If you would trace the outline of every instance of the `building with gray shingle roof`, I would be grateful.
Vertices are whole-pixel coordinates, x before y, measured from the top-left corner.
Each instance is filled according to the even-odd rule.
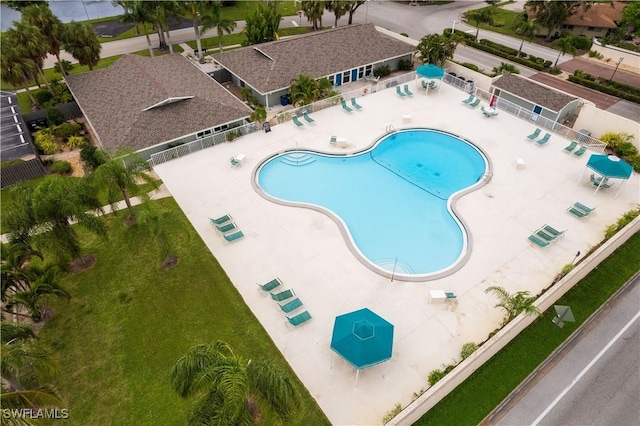
[[[513,74],[504,74],[492,83],[492,90],[495,95],[500,98],[511,102],[526,110],[560,123],[571,116],[580,104],[581,100],[576,97],[520,76]]]
[[[377,31],[373,24],[350,25],[328,30],[310,33],[277,41],[242,48],[216,54],[212,57],[228,74],[221,73],[217,78],[221,80],[231,79],[236,85],[253,89],[254,94],[263,105],[272,106],[280,102],[280,96],[288,91],[292,80],[302,74],[308,75],[318,79],[326,76],[336,86],[361,79],[371,74],[374,69],[382,65],[389,65],[392,70],[396,68],[400,59],[410,60],[415,47],[399,38],[395,38]]]
[[[198,134],[211,133],[244,123],[251,113],[251,109],[179,53],[150,58],[136,55],[125,55],[107,68],[65,77],[68,86],[103,148],[112,151],[126,147],[141,151],[158,151],[172,142],[194,140]]]

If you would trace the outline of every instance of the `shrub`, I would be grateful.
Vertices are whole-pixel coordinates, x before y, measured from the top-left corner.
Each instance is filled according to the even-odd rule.
[[[71,71],[72,70],[74,66],[73,65],[70,61],[65,60],[61,60],[62,65],[62,69],[64,69],[67,73]],[[62,74],[62,72],[60,68],[60,64],[56,62],[53,67],[54,71],[58,72],[58,73]]]
[[[625,142],[630,142],[634,136],[624,133],[607,132],[600,137],[600,141],[606,144],[608,148],[609,148],[617,152],[620,145]]]
[[[74,149],[79,147],[87,140],[83,137],[79,136],[72,136],[67,139],[66,143],[67,145],[70,149]]]
[[[466,63],[462,63],[461,65],[474,71],[479,72],[479,68],[477,65],[470,63],[464,62]]]
[[[88,140],[84,140],[81,144],[80,157],[84,167],[87,170],[94,170],[100,165],[105,163],[106,161],[103,154]]]
[[[635,154],[637,155],[627,156],[624,160],[626,161],[633,167],[636,172],[640,173],[640,154]]]
[[[589,53],[589,57],[600,59],[604,58],[602,57],[604,56],[600,53],[596,51],[590,50]]]
[[[578,50],[587,51],[592,47],[592,39],[587,37],[583,37],[574,35],[569,35],[568,38],[572,46]]]
[[[611,225],[606,229],[605,234],[605,240],[606,240],[612,237],[620,230],[633,220],[640,215],[640,208],[639,208],[625,213],[615,224]]]
[[[431,386],[435,385],[438,381],[442,379],[446,374],[445,372],[439,369],[436,369],[431,371],[428,375],[428,382]]]
[[[631,142],[628,141],[620,143],[616,151],[619,156],[622,157],[627,157],[632,156],[637,154],[638,152],[637,148],[636,148]]]
[[[54,154],[59,151],[60,147],[55,140],[54,136],[49,128],[45,128],[47,129],[42,129],[34,133],[34,140],[35,144],[45,155],[49,155]]]
[[[265,120],[267,115],[266,109],[262,106],[257,106],[251,114],[250,119],[252,121],[254,121],[261,122]]]
[[[468,342],[463,345],[461,351],[460,355],[462,359],[463,360],[464,360],[473,354],[479,347],[476,343],[472,342]]]
[[[399,34],[405,37],[409,37],[409,35],[407,33],[403,32]]]
[[[81,129],[81,125],[76,123],[70,122],[64,122],[56,127],[54,130],[54,134],[62,139],[66,140],[73,136],[77,136]]]
[[[38,104],[42,106],[53,98],[53,95],[46,89],[39,89],[41,90],[37,90],[34,94],[34,97]]]
[[[54,161],[51,167],[51,171],[52,173],[62,175],[66,175],[71,174],[73,170],[71,164],[67,161]]]
[[[548,72],[551,74],[555,75],[559,75],[562,71],[559,67],[555,66],[550,68],[549,67]]]
[[[383,77],[389,75],[391,72],[389,65],[384,65],[374,69],[373,72],[374,77]]]
[[[413,62],[410,60],[405,60],[401,59],[398,63],[398,69],[401,70],[412,70],[413,68]]]
[[[46,118],[48,126],[56,126],[61,124],[65,122],[66,120],[64,115],[56,108],[49,107],[46,111]]]

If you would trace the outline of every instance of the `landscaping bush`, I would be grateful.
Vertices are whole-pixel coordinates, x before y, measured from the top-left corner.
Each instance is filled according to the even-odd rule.
[[[624,99],[640,104],[640,95],[632,93],[635,89],[631,86],[623,85],[628,89],[619,89],[615,87],[606,85],[592,80],[588,78],[583,78],[575,74],[580,70],[576,70],[573,75],[569,75],[569,81],[573,82],[592,89]]]
[[[535,69],[539,71],[543,71],[545,67],[545,62],[543,61],[540,63],[536,62],[526,59],[520,57],[516,55],[511,55],[507,53],[489,46],[469,40],[465,42],[469,46],[509,60],[529,67]]]
[[[42,89],[35,91],[34,96],[34,97],[38,104],[42,106],[52,99],[53,95],[46,89]]]
[[[620,145],[626,142],[631,142],[633,136],[625,133],[607,132],[600,137],[600,141],[606,144],[606,146],[612,150],[617,153]]]
[[[81,129],[81,125],[76,123],[70,122],[64,122],[56,127],[53,132],[56,136],[61,138],[67,141],[70,137],[78,135]]]
[[[102,152],[95,147],[90,141],[85,140],[81,143],[80,158],[85,169],[91,171],[96,169],[100,165],[105,163],[106,161]]]
[[[65,116],[56,108],[49,107],[46,111],[46,115],[47,125],[50,126],[56,126],[61,124],[65,122],[66,120]]]
[[[479,68],[477,65],[470,63],[464,62],[466,63],[462,63],[461,65],[474,71],[479,72]]]
[[[636,172],[640,173],[640,154],[636,154],[631,156],[625,157],[625,161],[626,161],[633,167]]]
[[[468,342],[463,345],[461,351],[460,355],[462,359],[463,360],[464,360],[473,354],[479,347],[476,343],[472,342]]]
[[[600,59],[604,58],[602,57],[604,56],[600,53],[596,51],[590,50],[589,53],[589,57]]]
[[[605,234],[605,240],[609,239],[613,236],[620,230],[640,215],[640,208],[639,208],[625,213],[616,223],[611,225],[606,229]]]
[[[42,151],[46,155],[54,154],[60,150],[60,148],[56,141],[54,136],[52,133],[50,128],[46,128],[38,131],[34,133],[34,140],[35,144],[41,152]]]
[[[562,70],[558,67],[556,66],[548,68],[548,71],[550,74],[557,75],[561,74]]]
[[[412,70],[413,68],[413,62],[410,60],[405,60],[401,59],[398,63],[398,69],[401,70]]]
[[[517,56],[518,54],[518,50],[486,39],[483,39],[478,42],[486,46],[488,46],[506,53],[513,56]]]
[[[67,175],[71,174],[73,170],[71,164],[67,161],[54,161],[51,167],[51,173],[62,175]]]
[[[66,143],[67,145],[70,149],[74,149],[80,147],[86,140],[84,137],[80,136],[72,136],[67,139]]]
[[[636,155],[638,152],[637,148],[630,142],[622,142],[618,147],[616,151],[619,156],[624,158]]]
[[[437,369],[436,370],[432,370],[428,375],[428,383],[432,386],[434,385],[446,375],[444,371]]]
[[[384,65],[374,69],[373,72],[374,77],[383,77],[389,75],[391,72],[389,65]]]
[[[592,39],[587,37],[583,37],[574,35],[569,35],[571,36],[567,36],[572,46],[578,50],[587,51],[592,47]]]

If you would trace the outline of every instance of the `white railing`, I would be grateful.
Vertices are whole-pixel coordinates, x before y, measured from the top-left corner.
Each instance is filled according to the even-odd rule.
[[[198,139],[151,155],[150,160],[153,166],[181,157],[224,142],[229,142],[241,136],[260,130],[261,128],[258,123],[252,122],[244,125]]]
[[[371,85],[363,87],[346,92],[345,92],[329,98],[322,99],[311,104],[305,105],[278,113],[275,117],[276,122],[272,125],[280,124],[292,120],[293,116],[302,117],[305,111],[309,114],[328,108],[335,106],[340,105],[342,100],[346,101],[347,105],[351,107],[350,99],[364,96],[372,90]]]
[[[378,82],[373,91],[376,92],[397,86],[403,84],[410,82],[416,79],[416,74],[415,70],[410,72],[397,76]]]

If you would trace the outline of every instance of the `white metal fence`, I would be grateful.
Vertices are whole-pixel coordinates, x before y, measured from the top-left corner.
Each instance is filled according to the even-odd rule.
[[[241,136],[261,130],[261,126],[257,122],[253,122],[241,126],[195,140],[151,155],[150,160],[153,166],[181,157],[224,142],[229,142]]]
[[[536,126],[569,140],[576,140],[581,144],[587,146],[591,151],[599,153],[604,153],[606,145],[599,140],[549,119],[539,115],[534,122],[532,118],[533,112],[516,104],[498,97],[496,102],[494,108],[499,109],[524,120],[529,121]],[[476,88],[475,92],[476,96],[489,102],[491,98],[491,93],[481,89]]]

